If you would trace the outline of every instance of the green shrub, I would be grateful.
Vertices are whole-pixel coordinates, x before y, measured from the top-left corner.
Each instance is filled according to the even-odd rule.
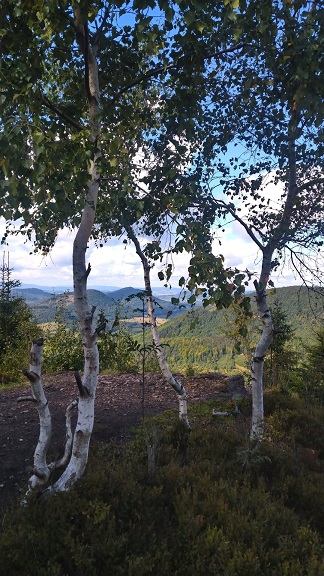
[[[315,332],[315,339],[314,344],[306,347],[306,358],[302,367],[302,372],[304,380],[304,393],[309,403],[319,403],[324,404],[324,328],[323,326]]]
[[[3,264],[0,268],[0,384],[5,385],[12,383],[17,383],[23,379],[22,373],[22,369],[29,367],[30,346],[32,339],[40,335],[40,330],[36,323],[24,299],[15,297],[12,290],[21,284],[19,281],[10,280],[11,270],[7,265]]]
[[[43,372],[55,372],[63,370],[82,370],[84,365],[84,356],[81,336],[77,325],[69,326],[63,318],[63,311],[59,311],[56,317],[56,322],[55,327],[46,331],[43,359]],[[98,339],[98,346],[100,358],[100,369],[115,372],[136,372],[138,369],[138,357],[134,348],[134,343],[132,337],[126,332],[122,330],[118,330],[112,334],[108,332],[101,333]]]
[[[63,318],[63,312],[59,311],[55,318],[56,323],[54,328],[46,331],[44,340],[43,367],[44,373],[55,372],[63,370],[83,370],[84,358],[82,342],[80,333],[75,325],[71,327],[68,326]]]
[[[195,372],[194,368],[192,364],[188,364],[185,370],[185,375],[186,377],[190,377],[194,376]]]
[[[101,334],[98,340],[98,344],[100,359],[100,366],[101,370],[107,370],[111,372],[127,373],[128,372],[137,372],[139,365],[139,359],[132,336],[126,331],[119,328],[118,330],[112,333],[110,332],[105,332]]]

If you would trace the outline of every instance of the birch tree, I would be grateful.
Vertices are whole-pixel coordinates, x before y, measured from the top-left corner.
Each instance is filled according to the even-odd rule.
[[[13,154],[6,153],[2,162],[4,198],[5,198],[4,215],[8,220],[23,217],[25,225],[36,231],[37,242],[43,247],[51,243],[57,231],[45,223],[51,211],[59,213],[60,224],[73,216],[74,202],[78,202],[80,222],[73,246],[74,303],[81,331],[84,350],[84,368],[82,382],[78,377],[79,395],[77,424],[73,439],[71,456],[62,475],[51,488],[52,492],[66,490],[81,476],[86,466],[90,439],[93,426],[95,393],[99,370],[99,361],[93,312],[87,301],[86,288],[90,267],[86,268],[86,251],[94,220],[99,188],[98,162],[100,157],[100,98],[97,57],[99,48],[99,36],[90,35],[88,23],[88,5],[85,10],[78,5],[59,8],[54,4],[46,6],[27,3],[9,3],[4,17],[2,41],[4,52],[2,74],[8,77],[8,84],[2,94],[2,102],[5,113],[1,140]],[[39,490],[48,479],[50,469],[46,463],[46,456],[51,437],[50,415],[39,374],[42,346],[33,345],[39,353],[33,353],[38,369],[26,373],[32,385],[32,396],[39,406],[40,420],[40,437],[34,458],[34,474],[29,483],[30,490]],[[86,150],[88,161],[65,172],[71,157],[62,157],[62,165],[56,171],[57,158],[53,158],[54,148],[69,147],[69,152],[75,155],[74,140],[79,140]],[[20,66],[14,62],[10,34],[26,35]],[[66,113],[67,105],[74,97],[77,101],[81,100],[78,118]],[[68,60],[68,65],[58,77],[58,87],[53,83],[55,74],[58,70],[55,60],[58,56],[61,65]],[[72,51],[78,51],[74,61],[70,59]],[[59,105],[53,102],[61,97],[63,102]],[[73,179],[74,168],[79,168],[77,175]],[[82,188],[76,195],[74,186]],[[16,166],[17,155],[22,155]],[[73,82],[77,88],[73,94]]]
[[[127,135],[128,143],[136,142],[138,118],[148,117],[148,107],[144,99],[138,101],[128,94],[136,84],[164,73],[165,62],[159,66],[159,55],[167,30],[157,25],[147,13],[150,2],[143,2],[139,9],[136,3],[76,2],[49,3],[23,1],[18,3],[8,0],[1,14],[1,41],[2,51],[1,74],[1,145],[4,152],[1,162],[1,214],[7,219],[9,235],[11,222],[20,219],[22,231],[35,240],[36,248],[48,252],[55,239],[58,229],[64,226],[78,227],[73,246],[73,272],[75,308],[79,321],[84,349],[84,369],[82,379],[76,375],[79,392],[77,425],[74,433],[71,457],[62,475],[49,490],[53,492],[67,490],[82,474],[86,465],[94,417],[94,402],[99,369],[99,362],[94,314],[87,301],[86,286],[91,267],[86,265],[86,250],[95,219],[101,174],[110,175],[118,163],[115,156],[130,154],[128,149],[121,150],[119,134]],[[42,467],[46,467],[46,454],[51,432],[50,414],[46,412],[46,426],[41,425],[40,435]],[[35,482],[31,479],[30,488],[40,490],[49,475],[41,473]],[[34,469],[41,469],[37,450]],[[117,192],[123,197],[128,193],[125,188]],[[100,95],[99,76],[105,93]],[[40,405],[47,403],[40,397]]]
[[[82,379],[76,375],[79,393],[77,426],[74,434],[71,457],[63,474],[49,490],[53,492],[68,489],[83,473],[87,460],[94,415],[94,403],[99,367],[96,329],[94,325],[94,310],[89,307],[86,293],[87,279],[92,268],[86,261],[87,244],[92,233],[100,197],[128,205],[133,201],[127,173],[120,176],[120,159],[124,162],[138,150],[138,141],[146,137],[161,160],[159,168],[153,173],[156,182],[165,174],[176,170],[175,164],[171,165],[164,138],[170,134],[192,136],[200,125],[200,103],[207,91],[202,92],[205,66],[213,56],[208,47],[211,22],[220,23],[224,6],[215,6],[213,2],[173,4],[168,2],[138,1],[92,2],[37,2],[5,0],[0,16],[1,60],[1,84],[0,99],[1,111],[0,142],[3,153],[0,163],[1,214],[7,221],[7,235],[18,231],[11,224],[18,221],[19,231],[35,242],[35,249],[48,253],[55,240],[58,230],[64,227],[77,228],[73,249],[73,274],[75,306],[80,326],[84,349],[84,371]],[[152,101],[163,94],[165,127],[157,131],[154,119],[160,109],[152,111]],[[42,465],[46,466],[46,454],[51,426],[41,427]],[[238,48],[232,38],[223,51],[234,51]],[[180,205],[186,195],[176,194],[174,202]],[[42,482],[31,481],[30,486],[41,491]],[[142,199],[136,199],[137,211],[143,213]],[[190,84],[195,69],[195,87]],[[135,90],[145,84],[145,93]],[[48,479],[47,474],[40,474],[44,481]],[[169,85],[161,91],[162,84]]]
[[[190,429],[187,410],[187,397],[186,390],[183,384],[174,377],[165,358],[157,326],[155,313],[154,312],[154,304],[151,283],[150,274],[151,266],[148,259],[141,247],[139,241],[131,227],[127,227],[126,229],[128,236],[134,245],[137,253],[142,263],[144,278],[144,286],[146,294],[148,317],[151,329],[154,349],[161,371],[165,380],[175,391],[178,395],[179,401],[179,417],[186,427],[186,428]]]
[[[324,166],[322,134],[323,130],[323,108],[321,104],[323,96],[323,11],[317,3],[303,1],[298,3],[287,2],[267,3],[262,7],[254,1],[242,4],[236,15],[235,28],[249,47],[241,57],[231,62],[232,77],[222,75],[230,93],[227,106],[232,107],[232,114],[240,128],[233,142],[240,150],[227,167],[217,159],[214,166],[222,175],[220,182],[225,194],[224,199],[211,198],[216,212],[223,209],[239,223],[261,252],[261,268],[258,278],[254,283],[257,308],[263,327],[262,334],[255,351],[251,368],[253,403],[251,439],[257,443],[263,440],[264,428],[262,379],[264,359],[273,339],[273,324],[267,300],[267,287],[272,273],[285,258],[304,282],[321,282],[321,248],[323,241],[323,202]],[[269,184],[277,198],[266,195]],[[215,111],[220,104],[216,93],[214,99]],[[251,34],[251,21],[256,24]]]

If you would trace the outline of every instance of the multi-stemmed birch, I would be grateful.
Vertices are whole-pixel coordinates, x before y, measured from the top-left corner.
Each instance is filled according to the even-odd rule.
[[[123,96],[132,86],[132,78],[138,74],[148,56],[144,50],[133,53],[134,42],[142,41],[147,30],[147,43],[152,42],[150,35],[150,19],[145,19],[144,11],[138,10],[138,20],[131,34],[122,28],[119,43],[116,23],[118,18],[119,2],[114,6],[104,2],[82,4],[65,2],[59,6],[55,3],[34,2],[33,8],[28,1],[16,4],[8,1],[1,23],[3,29],[2,40],[3,53],[2,76],[9,80],[1,94],[3,113],[1,137],[5,152],[2,162],[3,213],[9,223],[19,217],[24,221],[22,227],[30,237],[35,232],[37,245],[47,252],[55,239],[58,229],[66,225],[77,229],[73,247],[73,276],[75,309],[79,321],[84,350],[84,375],[75,374],[79,392],[77,425],[74,432],[71,455],[63,474],[48,490],[52,492],[66,490],[79,478],[85,469],[94,419],[94,403],[99,370],[99,360],[94,313],[87,300],[87,281],[91,268],[86,262],[87,246],[93,229],[99,192],[102,157],[101,148],[103,111],[100,104],[99,61],[102,81],[108,84],[111,96],[105,99],[105,149],[106,171],[113,169],[118,148],[113,143],[118,140],[118,129],[124,134],[128,129],[135,139],[137,118],[131,118],[132,102]],[[37,376],[32,397],[38,404],[40,415],[40,439],[34,457],[34,474],[29,483],[30,489],[40,491],[49,478],[51,467],[45,462],[51,435],[50,413],[41,386],[39,371],[41,363],[40,355],[42,347],[38,346]],[[128,48],[132,54],[130,70],[126,57]],[[26,373],[32,383],[34,370]],[[120,77],[118,66],[125,71],[124,77]],[[107,140],[113,141],[111,147],[107,151]],[[158,40],[156,30],[153,37]]]
[[[9,235],[12,223],[20,219],[20,231],[35,241],[36,248],[48,254],[60,228],[78,229],[73,246],[73,274],[75,305],[81,329],[85,358],[83,378],[75,374],[79,392],[77,427],[74,434],[71,458],[65,471],[50,490],[66,490],[82,473],[86,464],[94,414],[94,404],[99,365],[94,314],[87,301],[86,288],[91,265],[86,266],[86,251],[95,220],[99,190],[105,189],[105,197],[114,197],[127,206],[131,200],[131,187],[126,176],[119,179],[119,159],[127,160],[144,136],[159,149],[160,137],[169,132],[180,137],[185,133],[193,137],[200,126],[201,81],[206,61],[213,57],[208,48],[209,28],[202,20],[208,20],[215,3],[203,2],[198,8],[191,1],[173,9],[168,3],[156,3],[158,15],[151,14],[152,2],[113,2],[49,2],[22,0],[17,4],[14,0],[7,0],[0,15],[1,43],[1,124],[0,137],[3,156],[0,161],[1,214],[7,220]],[[164,128],[157,131],[154,116],[160,109],[152,109],[151,102],[160,93],[162,84],[173,87],[162,90],[166,109]],[[177,172],[177,164],[170,165],[170,157],[162,158],[155,175],[158,183],[164,175]],[[206,48],[192,52],[191,46],[200,39]],[[176,200],[180,205],[184,196],[174,190]],[[145,85],[145,95],[136,92],[139,85]],[[194,67],[196,88],[190,84]],[[114,175],[117,187],[109,187]],[[46,461],[46,444],[41,456]],[[140,214],[143,205],[140,198],[138,203]],[[108,230],[114,228],[108,217]],[[215,22],[220,16],[215,8]]]
[[[97,344],[97,335],[94,317],[94,309],[90,307],[87,297],[87,279],[91,270],[90,264],[86,268],[86,254],[88,242],[93,228],[99,189],[99,177],[98,162],[100,158],[100,96],[97,58],[98,43],[89,44],[87,22],[82,17],[80,7],[75,7],[75,27],[80,51],[83,56],[85,64],[85,76],[86,92],[89,109],[89,137],[93,148],[89,166],[89,178],[81,220],[73,245],[73,269],[74,303],[76,314],[79,322],[84,351],[84,368],[82,380],[79,384],[78,418],[73,441],[71,458],[68,465],[61,476],[52,487],[52,491],[65,491],[83,474],[88,458],[89,445],[94,421],[94,402],[99,373],[99,356]]]

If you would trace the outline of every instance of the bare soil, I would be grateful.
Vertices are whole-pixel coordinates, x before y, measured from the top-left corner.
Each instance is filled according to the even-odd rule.
[[[100,376],[96,397],[95,420],[92,442],[106,443],[111,440],[126,441],[131,437],[131,429],[140,424],[144,412],[145,417],[151,417],[168,409],[177,408],[178,404],[177,394],[164,381],[161,375],[150,373],[145,375],[144,390],[141,375],[131,374],[113,374]],[[38,438],[38,414],[34,404],[29,401],[17,401],[20,397],[28,395],[31,391],[27,385],[0,391],[0,511],[5,509],[9,503],[26,490],[28,475],[27,468],[33,464],[33,454]],[[65,372],[43,376],[43,384],[51,411],[53,428],[52,444],[49,453],[49,461],[61,457],[65,436],[65,410],[69,403],[78,396],[73,373]],[[186,387],[188,395],[188,402],[204,401],[211,398],[216,399],[220,390],[224,390],[225,376],[218,373],[196,375],[188,379],[181,375],[176,375]]]

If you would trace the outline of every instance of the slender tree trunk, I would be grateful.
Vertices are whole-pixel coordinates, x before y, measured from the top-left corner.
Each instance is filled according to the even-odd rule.
[[[151,328],[154,348],[161,371],[165,379],[178,394],[179,404],[179,418],[189,430],[190,428],[187,411],[187,397],[185,388],[173,375],[165,359],[159,333],[157,327],[156,318],[154,308],[150,278],[150,266],[147,259],[142,251],[138,240],[131,227],[126,227],[127,234],[134,244],[137,252],[142,262],[144,274],[144,282],[146,294],[149,321]]]
[[[266,290],[271,270],[271,261],[273,250],[265,248],[263,254],[262,269],[259,281],[254,282],[256,293],[256,301],[258,313],[263,325],[261,337],[256,347],[251,367],[252,401],[252,419],[250,435],[251,440],[258,443],[262,442],[264,431],[264,416],[263,393],[263,372],[265,356],[273,340],[273,326],[271,314],[268,304]]]
[[[100,110],[100,98],[97,63],[94,49],[89,46],[87,26],[82,23],[80,9],[75,8],[75,25],[78,31],[78,41],[85,58],[85,79],[86,89],[89,105],[89,115],[91,131],[91,140],[93,148],[93,159],[90,163],[90,180],[86,197],[80,225],[73,244],[73,263],[74,301],[76,313],[79,322],[84,350],[84,371],[82,379],[77,379],[79,389],[78,418],[73,440],[72,453],[69,463],[62,475],[50,489],[51,492],[66,491],[81,477],[87,464],[90,440],[94,421],[94,404],[99,372],[99,356],[97,344],[97,335],[94,322],[94,315],[95,307],[91,308],[87,299],[87,279],[91,269],[89,264],[87,268],[85,258],[88,243],[94,223],[99,187],[99,176],[97,170],[97,164],[100,154],[98,143],[100,128],[98,117]]]
[[[37,445],[34,454],[34,462],[31,471],[32,474],[28,482],[28,489],[22,502],[22,505],[26,503],[30,496],[43,492],[44,487],[48,482],[53,471],[65,467],[70,458],[72,445],[73,436],[71,422],[71,412],[78,402],[74,399],[66,409],[65,417],[66,421],[66,433],[64,453],[62,459],[47,463],[47,453],[51,442],[52,434],[52,422],[51,415],[41,380],[41,369],[43,354],[43,338],[38,338],[32,342],[30,354],[30,361],[29,370],[23,370],[23,374],[28,377],[32,391],[31,396],[22,396],[18,398],[18,402],[23,402],[30,401],[35,403],[39,418],[39,436]]]
[[[71,415],[72,409],[79,403],[75,400],[68,405],[66,412],[66,438],[64,452],[63,456],[60,460],[47,463],[47,453],[50,445],[52,433],[52,424],[50,411],[41,380],[41,369],[43,350],[43,338],[32,341],[30,357],[30,366],[29,371],[23,370],[24,375],[29,379],[32,391],[32,395],[17,398],[19,402],[32,401],[36,406],[39,416],[40,429],[39,434],[39,439],[34,454],[34,462],[31,471],[32,474],[28,483],[28,489],[22,502],[25,505],[30,497],[42,492],[53,471],[66,466],[70,458],[73,438],[73,434],[71,424]]]
[[[28,379],[30,383],[32,391],[32,396],[22,397],[18,401],[31,401],[35,403],[38,412],[40,428],[38,442],[34,454],[34,463],[31,471],[32,474],[28,482],[28,489],[26,495],[26,499],[32,494],[42,491],[44,484],[47,482],[50,475],[50,469],[47,463],[47,453],[51,442],[52,430],[51,416],[46,397],[41,382],[41,369],[44,340],[40,338],[32,341],[30,356],[30,364],[29,371],[25,370],[23,372]]]

